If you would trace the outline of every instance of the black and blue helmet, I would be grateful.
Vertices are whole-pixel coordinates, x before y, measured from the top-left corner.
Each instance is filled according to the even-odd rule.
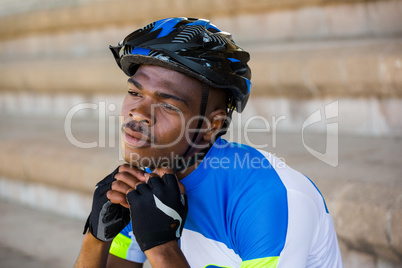
[[[232,104],[238,112],[242,112],[249,97],[251,86],[251,71],[247,63],[250,58],[249,53],[237,46],[229,33],[223,32],[207,20],[181,17],[179,18],[170,18],[156,21],[130,34],[116,46],[109,46],[118,65],[126,75],[132,76],[141,64],[155,65],[175,70],[200,80],[213,87],[224,89],[231,93]]]

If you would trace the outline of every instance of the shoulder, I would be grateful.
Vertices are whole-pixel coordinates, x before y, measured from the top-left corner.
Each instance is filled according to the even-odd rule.
[[[265,154],[258,150],[250,146],[239,143],[229,142],[223,139],[218,139],[206,156],[202,164],[204,169],[207,169],[213,172],[222,172],[236,174],[241,173],[254,172],[257,170],[264,171],[272,169],[269,153]]]

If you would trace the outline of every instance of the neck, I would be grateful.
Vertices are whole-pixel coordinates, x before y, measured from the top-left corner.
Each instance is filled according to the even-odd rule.
[[[177,178],[180,180],[181,180],[186,177],[192,172],[195,170],[198,164],[195,164],[183,170],[176,173]]]
[[[189,155],[185,158],[184,169],[180,170],[175,173],[179,180],[180,180],[184,178],[194,171],[202,161],[209,150],[212,146],[212,144],[207,145],[204,149],[195,149],[191,150]],[[186,165],[191,164],[190,167]]]

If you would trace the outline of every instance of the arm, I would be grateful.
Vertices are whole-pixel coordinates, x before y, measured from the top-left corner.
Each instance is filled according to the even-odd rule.
[[[88,232],[84,237],[82,247],[78,258],[74,266],[74,268],[106,267],[107,253],[110,246],[110,242],[103,242],[95,238],[92,234]]]
[[[103,267],[112,268],[116,267],[121,268],[142,268],[144,264],[133,262],[120,258],[108,253],[110,246],[111,242],[103,242],[99,240],[94,237],[88,232],[85,236],[80,254],[73,268],[98,268]]]
[[[144,264],[140,263],[132,262],[115,256],[111,254],[109,254],[107,259],[107,263],[106,267],[109,268],[142,268]]]
[[[157,246],[145,251],[145,253],[150,263],[153,268],[173,267],[180,268],[186,268],[190,267],[181,250],[179,246],[177,241],[171,241],[164,244]]]

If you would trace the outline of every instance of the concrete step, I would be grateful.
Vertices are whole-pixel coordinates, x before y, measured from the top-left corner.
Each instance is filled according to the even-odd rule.
[[[71,268],[74,264],[78,256],[80,250],[83,237],[82,233],[85,221],[61,216],[57,214],[13,202],[6,201],[0,197],[0,234],[0,267],[5,268],[19,268],[23,267],[36,268]],[[150,268],[149,262],[145,262],[144,268]]]
[[[0,266],[4,268],[37,267],[52,267],[63,268],[72,267],[78,255],[81,245],[83,237],[82,233],[84,221],[80,220],[76,220],[47,212],[42,211],[15,203],[5,201],[0,198],[0,242]]]

